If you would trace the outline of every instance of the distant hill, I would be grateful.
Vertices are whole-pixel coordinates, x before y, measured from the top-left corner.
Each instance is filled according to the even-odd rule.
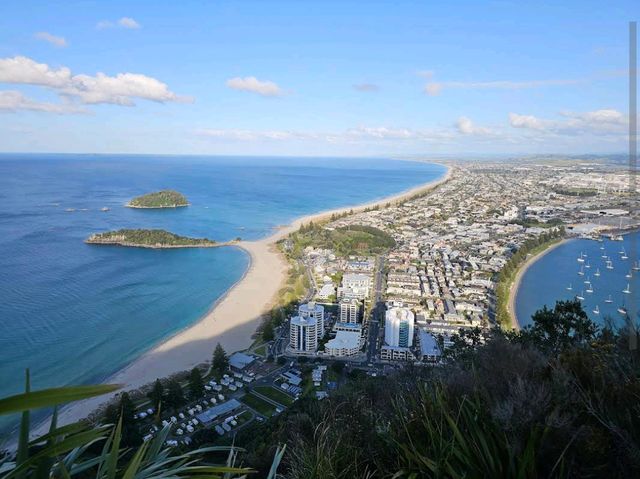
[[[182,194],[173,190],[163,190],[161,191],[149,193],[132,199],[126,206],[133,208],[170,208],[185,207],[189,205],[187,198]]]

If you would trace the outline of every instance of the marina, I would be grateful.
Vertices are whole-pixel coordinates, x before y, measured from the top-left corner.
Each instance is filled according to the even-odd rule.
[[[601,242],[590,239],[575,239],[567,242],[543,257],[529,268],[524,276],[516,297],[516,306],[518,318],[526,325],[535,311],[543,306],[553,307],[556,300],[578,299],[591,319],[600,324],[607,318],[611,318],[616,325],[620,326],[631,312],[630,308],[633,303],[637,310],[639,302],[638,297],[640,278],[637,258],[630,260],[632,244],[638,245],[640,233],[636,231],[622,236],[617,234],[603,237]],[[580,286],[575,288],[575,277],[580,278]]]

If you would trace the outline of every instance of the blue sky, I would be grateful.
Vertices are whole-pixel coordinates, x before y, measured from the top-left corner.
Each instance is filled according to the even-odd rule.
[[[572,153],[624,151],[626,145],[628,21],[637,19],[640,7],[637,2],[492,2],[396,2],[146,1],[22,1],[0,3],[0,151],[53,152],[291,155],[420,155],[494,153]]]

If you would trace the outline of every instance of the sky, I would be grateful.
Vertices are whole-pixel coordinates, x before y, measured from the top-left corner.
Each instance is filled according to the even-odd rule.
[[[628,22],[639,18],[640,1],[591,2],[451,1],[190,1],[55,1],[5,0],[0,3],[0,152],[25,152],[339,156],[384,156],[465,154],[613,153],[626,151],[628,120]]]

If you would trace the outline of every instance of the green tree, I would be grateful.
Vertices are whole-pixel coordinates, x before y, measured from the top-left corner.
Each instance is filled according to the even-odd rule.
[[[344,370],[345,366],[346,365],[342,362],[340,361],[336,361],[331,364],[331,366],[332,370],[337,373],[340,374]]]
[[[171,379],[167,385],[167,393],[165,399],[166,404],[170,407],[175,409],[185,404],[186,400],[181,386],[179,382],[175,379]]]
[[[212,363],[212,369],[219,374],[223,373],[227,370],[229,363],[227,355],[223,347],[218,343],[214,351]]]
[[[153,406],[156,410],[159,409],[164,395],[164,388],[161,381],[157,378],[152,389],[147,395]]]
[[[545,307],[535,312],[532,318],[533,326],[525,329],[522,333],[522,340],[530,341],[543,350],[556,354],[572,346],[582,345],[594,339],[598,328],[588,317],[578,299],[567,301],[558,301],[552,310]]]
[[[104,417],[107,424],[117,424],[120,419],[122,420],[122,444],[125,446],[133,446],[141,443],[141,436],[134,419],[135,411],[135,407],[128,393],[123,392],[118,403],[113,403],[108,406],[105,411]]]
[[[262,330],[262,339],[266,341],[270,341],[274,339],[274,329],[272,323],[273,322],[269,320],[265,322],[265,323]]]
[[[204,382],[200,370],[195,366],[191,371],[189,378],[189,390],[191,399],[195,399],[199,398],[203,395],[204,387]]]

